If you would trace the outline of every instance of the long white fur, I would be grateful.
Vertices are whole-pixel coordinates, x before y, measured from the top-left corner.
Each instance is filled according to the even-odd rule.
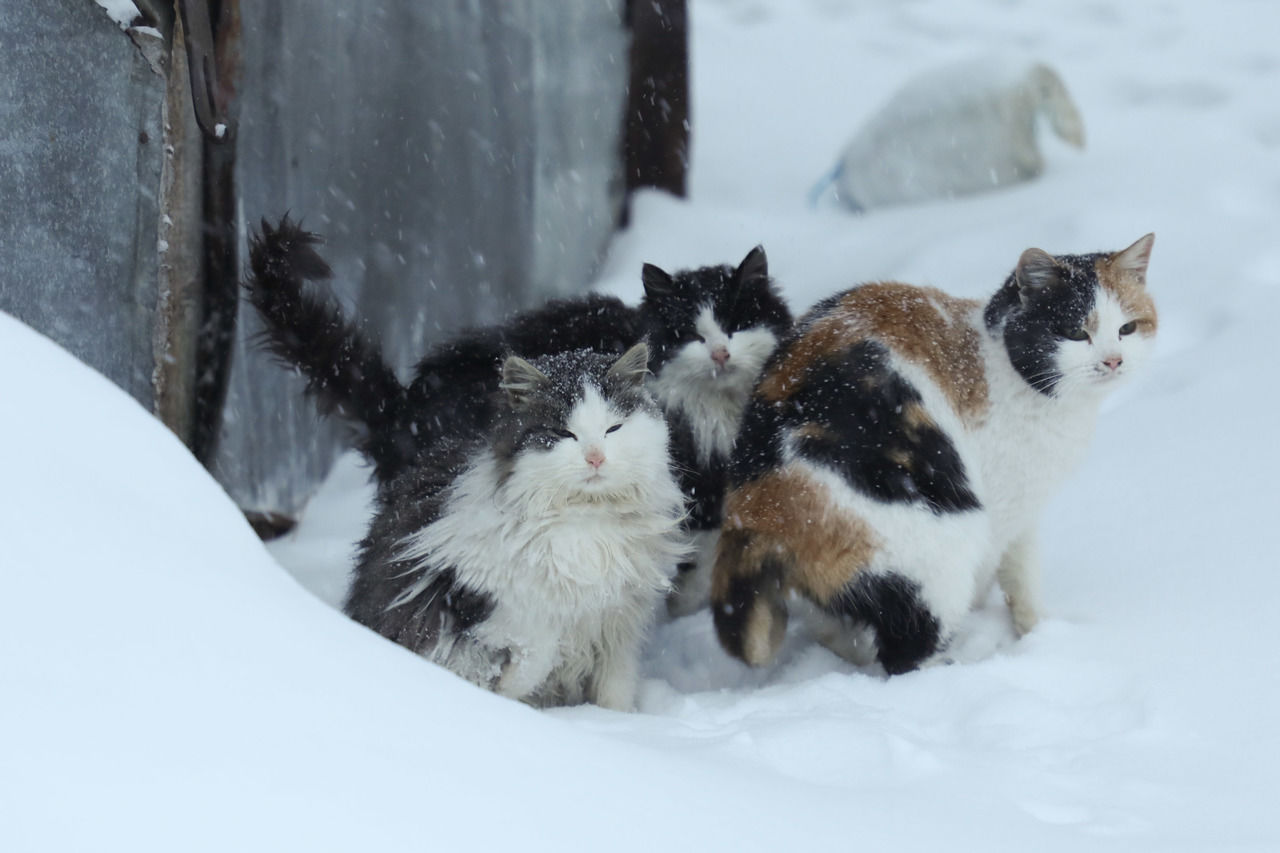
[[[1039,516],[1051,495],[1084,455],[1106,393],[1149,358],[1152,342],[1148,336],[1119,334],[1120,327],[1133,319],[1108,292],[1098,289],[1095,307],[1099,333],[1089,341],[1060,340],[1056,361],[1064,374],[1053,397],[1033,390],[1011,364],[1002,342],[988,331],[978,308],[965,321],[979,331],[990,401],[987,413],[978,423],[964,423],[926,371],[895,354],[891,364],[920,392],[925,408],[951,440],[964,463],[971,488],[983,506],[980,510],[937,515],[917,505],[877,502],[850,488],[837,474],[799,459],[784,445],[786,462],[826,485],[840,505],[868,522],[883,546],[868,569],[873,572],[895,572],[919,583],[922,601],[939,620],[942,648],[930,663],[940,658],[961,617],[984,598],[997,579],[1006,596],[1018,634],[1029,632],[1039,619],[1038,569],[1035,558],[1035,534]],[[1124,360],[1117,371],[1103,364],[1114,355]]]
[[[766,328],[754,328],[728,334],[715,319],[710,305],[701,308],[695,322],[695,330],[705,340],[688,342],[664,366],[650,386],[656,398],[668,412],[682,411],[692,426],[699,465],[707,465],[714,455],[727,456],[733,447],[746,403],[765,362],[777,346],[776,336]],[[712,353],[723,346],[730,356],[722,369],[713,359]]]
[[[490,595],[497,603],[492,615],[472,629],[472,640],[487,650],[510,650],[510,660],[502,670],[496,689],[504,695],[536,701],[541,694],[567,701],[592,700],[605,707],[628,710],[634,703],[640,642],[673,568],[688,550],[680,529],[684,500],[667,462],[668,431],[664,419],[641,409],[624,418],[591,386],[565,425],[577,438],[564,438],[547,451],[527,451],[519,455],[510,477],[500,483],[498,460],[487,450],[453,483],[440,519],[407,539],[401,557],[414,561],[425,577],[391,606],[407,603],[428,585],[431,573],[452,566],[462,584]],[[473,681],[486,684],[493,676],[492,656],[477,653],[473,662],[443,648],[430,656]],[[606,458],[597,470],[586,459],[593,450]],[[587,685],[594,685],[594,695],[582,694]]]

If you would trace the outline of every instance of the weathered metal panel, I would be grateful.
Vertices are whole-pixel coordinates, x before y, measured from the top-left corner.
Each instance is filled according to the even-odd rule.
[[[237,182],[246,226],[289,211],[329,239],[325,252],[335,271],[333,290],[351,312],[366,318],[379,333],[391,362],[404,371],[429,343],[466,325],[487,322],[551,294],[577,291],[587,282],[614,228],[621,201],[620,135],[627,80],[627,39],[622,24],[622,2],[469,0],[350,2],[343,0],[282,0],[244,6]],[[242,507],[286,514],[296,512],[327,469],[338,445],[330,426],[320,424],[301,394],[301,382],[269,361],[251,342],[261,326],[242,304],[228,403],[215,471]]]
[[[235,178],[243,241],[249,224],[290,211],[327,237],[336,295],[382,337],[389,359],[404,372],[431,341],[552,295],[578,291],[589,279],[615,227],[623,193],[620,135],[627,86],[628,38],[623,23],[623,0],[461,0],[350,2],[343,0],[284,0],[244,5]],[[188,442],[194,434],[195,343],[205,291],[201,167],[208,154],[192,119],[182,45],[145,38],[148,54],[89,0],[49,0],[38,12],[0,6],[0,307],[46,333],[157,412]],[[254,347],[258,318],[241,306],[228,399],[212,469],[235,499],[247,509],[294,514],[322,478],[341,443],[301,396],[301,384]],[[171,7],[144,3],[159,20],[166,34],[174,23]]]
[[[0,308],[37,328],[152,408],[155,364],[153,332],[157,290],[158,201],[163,154],[162,133],[165,81],[123,31],[97,6],[84,0],[48,0],[36,10],[25,4],[0,5],[0,235]]]

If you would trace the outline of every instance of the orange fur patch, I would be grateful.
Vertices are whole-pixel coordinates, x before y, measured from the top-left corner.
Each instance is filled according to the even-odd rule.
[[[756,393],[771,402],[780,402],[788,398],[793,390],[803,386],[809,370],[824,360],[838,358],[845,349],[862,337],[838,307],[814,322],[804,335],[790,344],[782,361],[763,376],[758,384]]]
[[[916,444],[920,445],[920,431],[930,429],[941,433],[941,430],[922,405],[918,402],[905,404],[901,415],[902,419],[901,423],[903,431],[906,437]],[[919,455],[903,449],[887,451],[886,455],[888,459],[911,473],[916,473],[916,464],[920,459]]]
[[[1154,335],[1157,329],[1158,319],[1154,301],[1147,291],[1144,280],[1134,272],[1115,269],[1112,264],[1112,258],[1106,258],[1098,261],[1095,268],[1101,287],[1111,293],[1127,314],[1135,320],[1138,334]],[[1095,329],[1090,330],[1091,334],[1096,332],[1097,319],[1091,315]]]
[[[798,440],[810,439],[819,441],[832,440],[834,437],[832,430],[820,424],[812,423],[808,423],[799,427],[791,432],[793,439]]]
[[[978,301],[958,299],[939,290],[896,283],[872,283],[850,290],[828,313],[814,321],[809,330],[789,347],[782,360],[762,378],[756,392],[773,403],[784,400],[805,381],[808,371],[823,360],[838,358],[851,346],[867,338],[879,340],[908,361],[924,369],[944,393],[958,414],[971,423],[985,414],[989,401],[980,348],[979,332],[968,319],[982,306]]]
[[[862,519],[837,507],[826,487],[797,471],[782,469],[730,492],[726,500],[724,530],[714,569],[712,599],[723,600],[732,577],[755,574],[767,556],[776,555],[789,567],[786,584],[819,603],[828,603],[838,596],[853,577],[866,568],[880,546],[869,525]]]
[[[911,437],[915,437],[922,428],[937,428],[936,424],[920,402],[913,402],[905,405],[901,413],[903,425]]]

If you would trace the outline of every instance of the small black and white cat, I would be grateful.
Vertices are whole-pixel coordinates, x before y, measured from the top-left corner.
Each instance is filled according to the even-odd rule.
[[[478,440],[444,439],[418,456],[415,463],[379,492],[377,513],[363,542],[345,610],[355,620],[479,685],[538,706],[591,702],[623,711],[634,705],[641,642],[662,594],[668,589],[670,567],[685,554],[683,497],[670,467],[668,426],[644,385],[648,359],[647,345],[637,344],[618,359],[584,349],[527,360],[511,356],[501,365],[501,389],[492,420]]]
[[[689,504],[688,528],[695,537],[694,559],[681,564],[667,608],[672,615],[685,615],[706,605],[709,593],[711,561],[721,523],[728,462],[751,391],[766,361],[792,325],[791,313],[768,272],[766,256],[762,247],[755,247],[738,266],[701,267],[670,274],[648,263],[642,273],[645,295],[642,307],[652,348],[653,392],[667,415],[673,436],[672,451]]]
[[[833,296],[811,310],[765,368],[748,407],[733,458],[722,533],[714,564],[712,611],[720,642],[729,653],[755,666],[771,662],[784,635],[792,591],[816,606],[819,639],[860,663],[868,647],[888,674],[902,673],[939,658],[963,616],[999,581],[1019,635],[1038,622],[1035,534],[1039,513],[1061,480],[1082,458],[1104,397],[1149,357],[1157,326],[1156,308],[1145,287],[1153,236],[1149,234],[1121,252],[1052,256],[1038,249],[1027,249],[1003,285],[987,303],[954,298],[938,290],[895,283],[870,283]]]

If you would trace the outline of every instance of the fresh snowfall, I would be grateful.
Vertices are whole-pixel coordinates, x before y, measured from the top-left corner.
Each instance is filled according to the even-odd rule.
[[[1280,461],[1276,321],[1280,310],[1280,8],[1260,3],[955,0],[692,0],[693,148],[689,198],[637,196],[629,229],[616,237],[596,286],[636,301],[643,261],[669,269],[735,260],[760,242],[796,311],[861,280],[905,280],[976,298],[993,293],[1027,246],[1058,253],[1121,249],[1151,230],[1157,235],[1148,281],[1162,313],[1157,358],[1106,406],[1086,463],[1054,498],[1041,523],[1045,620],[1020,641],[995,597],[964,626],[952,663],[889,679],[846,663],[794,631],[773,668],[749,671],[719,650],[707,612],[654,626],[636,714],[581,707],[540,712],[479,690],[351,622],[336,609],[368,511],[367,472],[345,456],[290,536],[265,548],[217,485],[166,430],[115,387],[15,320],[0,315],[0,601],[0,851],[763,850],[1280,851],[1280,681],[1274,668],[1280,634],[1280,553],[1275,532]],[[828,194],[812,207],[805,196],[861,126],[906,80],[948,62],[986,56],[1044,61],[1061,75],[1085,120],[1083,151],[1042,134],[1047,166],[1041,178],[976,195],[851,213]]]

